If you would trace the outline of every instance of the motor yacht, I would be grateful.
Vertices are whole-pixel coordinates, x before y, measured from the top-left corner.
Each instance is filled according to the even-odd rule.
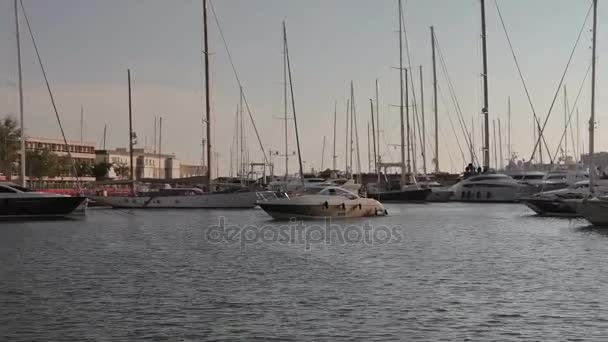
[[[29,219],[36,218],[64,218],[86,209],[86,197],[78,196],[71,196],[32,191],[26,188],[10,183],[0,183],[0,218],[7,219],[14,219],[25,218]]]
[[[474,202],[516,202],[519,194],[526,187],[509,176],[504,174],[497,174],[485,173],[470,176],[463,179],[459,182],[453,185],[451,189],[453,193],[451,200],[455,201]]]
[[[578,215],[582,217],[588,221],[595,226],[608,227],[608,196],[598,196],[587,199],[588,198],[581,199],[567,200],[575,209]]]
[[[521,198],[520,201],[540,216],[575,217],[581,216],[576,212],[576,204],[574,200],[581,200],[590,196],[588,179],[574,183],[567,188],[549,191],[545,191],[540,193]],[[604,179],[599,179],[595,187],[596,194],[604,195],[608,194],[608,180]]]
[[[291,197],[287,195],[280,197],[274,196],[270,197],[266,196],[257,202],[260,207],[268,214],[275,219],[280,220],[294,219],[333,218],[355,218],[360,217],[383,216],[388,213],[381,203],[373,199],[360,197],[354,193],[340,187],[329,186],[316,193],[306,193]]]

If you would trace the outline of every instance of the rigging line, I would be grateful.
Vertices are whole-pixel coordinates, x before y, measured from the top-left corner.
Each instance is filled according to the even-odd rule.
[[[411,59],[410,55],[409,42],[407,36],[407,32],[405,28],[405,21],[402,21],[402,26],[404,34],[406,53],[408,64],[409,74],[412,76],[407,78],[411,86],[412,96],[412,104],[414,117],[415,125],[414,129],[418,128],[418,132],[421,132],[418,112],[418,108],[416,98],[416,94],[412,69],[411,64]],[[421,134],[418,134],[419,140],[422,147],[420,150],[421,155],[423,159],[427,157],[423,154],[424,148],[422,145],[423,141]],[[414,138],[414,144],[416,143]]]
[[[473,162],[477,162],[479,165],[477,154],[474,149],[473,144],[472,138],[469,134],[466,123],[463,117],[461,108],[455,93],[454,87],[451,81],[445,60],[440,46],[437,37],[435,36],[436,47],[440,62],[440,65],[447,83],[448,87],[449,94],[453,104],[456,111],[458,121],[466,143],[469,150],[472,154],[474,159]]]
[[[446,63],[440,46],[438,40],[435,35],[436,47],[440,61],[440,65],[444,74],[444,76],[448,85],[448,89],[450,97],[455,108],[458,120],[459,123],[469,150],[473,152],[474,158],[477,159],[476,153],[473,149],[473,144],[468,134],[469,133],[467,127],[466,123],[463,117],[461,108],[455,93],[454,87],[448,72]]]
[[[519,75],[522,82],[531,107],[534,114],[534,118],[540,131],[539,136],[536,142],[533,150],[531,160],[534,155],[542,138],[550,158],[551,156],[549,149],[543,134],[554,105],[568,70],[575,51],[577,47],[593,6],[590,6],[573,47],[566,65],[557,88],[546,118],[541,129],[541,127],[537,117],[526,85],[516,56],[504,21],[497,0],[493,0],[497,9],[503,30],[507,39],[511,52],[518,70]],[[550,163],[554,163],[552,159]]]
[[[440,96],[442,102],[446,109],[448,119],[453,132],[456,139],[457,144],[462,157],[463,162],[466,166],[466,161],[463,149],[462,148],[461,144],[452,121],[449,111],[443,92],[442,93],[441,88],[438,84],[437,89],[437,91]]]
[[[569,114],[566,126],[570,125],[570,123],[572,116],[574,112],[580,96],[586,80],[588,75],[591,68],[591,64],[590,64],[587,69],[585,74],[578,91],[575,101]],[[559,150],[559,146],[560,146],[564,138],[565,134],[567,134],[567,128],[565,128],[558,144],[558,148],[557,148],[553,158],[555,159]]]
[[[81,189],[80,186],[80,182],[76,166],[75,161],[72,157],[65,134],[58,111],[46,72],[44,68],[40,54],[30,24],[29,19],[26,13],[22,0],[20,0],[20,3],[23,13],[28,29],[37,57],[39,64],[41,68],[46,85],[48,91],[50,96],[51,101],[58,124],[61,132],[68,156],[71,162],[73,171],[76,179],[76,185],[79,193]]]
[[[210,8],[213,15],[218,28],[218,33],[219,33],[227,54],[230,63],[236,80],[239,87],[243,87],[240,80],[228,46],[227,42],[225,38],[217,15],[214,8],[213,1],[209,1]],[[251,112],[249,104],[247,100],[244,91],[243,94],[243,100],[244,102],[253,127],[263,155],[265,163],[268,164],[268,160],[256,125]]]

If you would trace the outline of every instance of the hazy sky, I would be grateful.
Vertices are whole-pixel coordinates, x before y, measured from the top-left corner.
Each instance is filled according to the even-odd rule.
[[[125,0],[24,0],[69,139],[79,139],[80,105],[85,107],[85,139],[101,144],[104,124],[108,125],[108,146],[113,147],[128,145],[126,68],[132,72],[134,123],[141,146],[152,143],[154,115],[163,116],[163,151],[176,153],[185,162],[200,163],[202,102],[201,97],[201,1]],[[337,166],[344,168],[345,105],[350,80],[354,80],[362,169],[367,170],[367,123],[370,119],[369,101],[374,95],[374,79],[380,82],[381,153],[383,160],[397,161],[399,138],[399,126],[398,91],[398,25],[397,0],[214,0],[215,7],[265,148],[283,150],[283,122],[274,117],[283,116],[283,85],[281,21],[286,20],[303,157],[307,167],[320,168],[323,136],[327,137],[324,166],[331,166],[334,100],[338,100]],[[432,96],[430,26],[434,28],[468,126],[473,118],[477,154],[480,148],[481,69],[480,6],[477,0],[404,0],[405,24],[409,39],[412,67],[423,65],[427,136],[431,137]],[[498,0],[538,115],[546,116],[565,65],[591,1],[575,0]],[[532,150],[532,114],[501,27],[494,1],[486,1],[488,44],[490,118],[502,118],[504,159],[507,151],[507,96],[512,96],[512,149],[527,160]],[[211,63],[215,142],[223,175],[228,172],[236,106],[240,94],[212,14],[209,12]],[[28,134],[60,138],[59,131],[23,18],[21,22],[26,124]],[[13,0],[0,0],[0,115],[17,112],[15,31],[13,17]],[[439,68],[440,163],[444,171],[460,171],[463,163],[448,117],[452,119],[464,149],[464,142],[448,92],[443,72]],[[603,62],[608,50],[606,43],[608,6],[600,2],[598,10],[597,116],[599,124],[598,150],[606,150],[608,139],[602,139],[600,132],[608,128],[608,118],[604,113],[606,93]],[[565,81],[571,106],[591,59],[591,20],[590,16]],[[554,153],[564,125],[563,95],[561,91],[548,126],[547,140]],[[579,100],[581,139],[587,149],[590,83],[588,79]],[[261,160],[261,153],[249,122],[246,128],[251,159]],[[418,74],[415,70],[416,96],[420,95]],[[295,149],[295,136],[290,132],[290,151]],[[284,163],[279,161],[275,171],[283,173]],[[290,164],[291,172],[297,169],[295,157]],[[428,148],[429,169],[433,152]]]

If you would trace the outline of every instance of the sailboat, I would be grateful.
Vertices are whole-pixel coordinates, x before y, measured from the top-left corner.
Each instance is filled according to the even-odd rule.
[[[591,94],[591,113],[589,123],[589,155],[590,159],[589,166],[589,191],[592,196],[596,194],[596,175],[594,163],[594,137],[595,115],[595,72],[596,44],[597,22],[597,0],[593,0],[593,17],[592,40],[592,59]],[[577,213],[588,221],[597,226],[608,226],[608,196],[595,196],[595,197],[569,201],[575,208]]]
[[[400,72],[400,108],[401,130],[401,176],[399,189],[392,189],[368,188],[367,196],[380,201],[403,202],[425,202],[432,190],[429,188],[422,188],[417,185],[415,179],[411,172],[411,167],[409,157],[407,161],[407,172],[413,180],[411,184],[407,184],[406,180],[405,141],[404,112],[404,99],[403,50],[402,43],[403,25],[402,2],[399,0],[398,4],[399,16],[399,60],[400,64],[399,68]],[[409,155],[410,141],[409,116],[408,114],[407,126],[408,136],[408,148],[408,157]],[[409,105],[407,108],[409,114]],[[405,76],[407,79],[407,72]]]
[[[287,195],[282,197],[274,196],[266,196],[258,202],[259,206],[269,215],[275,219],[293,219],[330,218],[352,218],[376,216],[385,216],[387,212],[380,202],[374,199],[360,197],[344,188],[330,184],[321,186],[324,182],[321,178],[319,183],[313,181],[313,186],[306,187],[306,181],[303,176],[303,167],[301,154],[295,103],[293,94],[293,88],[285,22],[283,22],[283,37],[285,58],[289,80],[290,89],[299,165],[300,182],[303,192],[291,197]]]
[[[252,208],[256,206],[256,201],[264,194],[253,191],[247,188],[242,188],[229,192],[213,192],[212,174],[213,166],[211,143],[211,139],[207,139],[206,152],[208,170],[207,185],[208,193],[198,188],[174,188],[166,187],[153,192],[149,191],[137,193],[134,188],[134,180],[133,163],[131,159],[131,181],[132,187],[131,194],[127,196],[90,196],[95,201],[116,208],[134,208],[138,209],[165,208],[195,209],[200,208]],[[206,106],[207,137],[211,137],[211,124],[210,87],[208,47],[207,6],[207,0],[203,0],[204,51],[205,80],[206,84],[205,90]],[[129,75],[129,111],[131,114],[130,79]],[[133,144],[131,141],[130,150],[132,155]],[[132,133],[131,129],[130,138]]]
[[[21,132],[20,145],[20,176],[21,186],[10,183],[0,183],[0,219],[20,219],[63,218],[68,217],[78,211],[83,213],[86,208],[86,198],[79,196],[69,196],[31,191],[26,188],[26,156],[25,145],[23,99],[21,61],[20,39],[18,1],[14,0],[14,8],[17,44],[18,76],[18,89]]]

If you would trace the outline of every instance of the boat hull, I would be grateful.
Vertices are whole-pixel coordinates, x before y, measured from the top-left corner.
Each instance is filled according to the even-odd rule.
[[[90,198],[96,202],[110,206],[114,208],[133,209],[159,209],[163,208],[184,209],[217,208],[255,208],[258,197],[257,192],[234,192],[232,193],[216,193],[199,195],[183,196],[91,196]]]
[[[576,208],[577,213],[588,221],[595,226],[608,227],[608,201],[604,200],[589,200],[587,201],[581,200],[577,201],[573,201]]]
[[[566,202],[561,199],[527,198],[520,201],[540,216],[561,217],[578,217],[580,216],[577,212],[575,207],[570,203]]]
[[[71,197],[65,196],[50,196],[46,197],[22,197],[0,198],[0,218],[5,219],[34,218],[59,218],[68,217],[76,211],[82,211],[86,206],[86,197],[81,197],[77,196]]]
[[[394,191],[387,191],[371,192],[367,194],[368,197],[379,201],[386,202],[425,202],[431,193],[431,189],[425,189],[402,190]]]
[[[381,205],[351,204],[344,203],[339,205],[327,205],[323,204],[315,205],[297,205],[270,203],[259,203],[260,207],[273,218],[277,220],[302,219],[335,218],[353,218],[362,217],[385,216],[387,212]]]

